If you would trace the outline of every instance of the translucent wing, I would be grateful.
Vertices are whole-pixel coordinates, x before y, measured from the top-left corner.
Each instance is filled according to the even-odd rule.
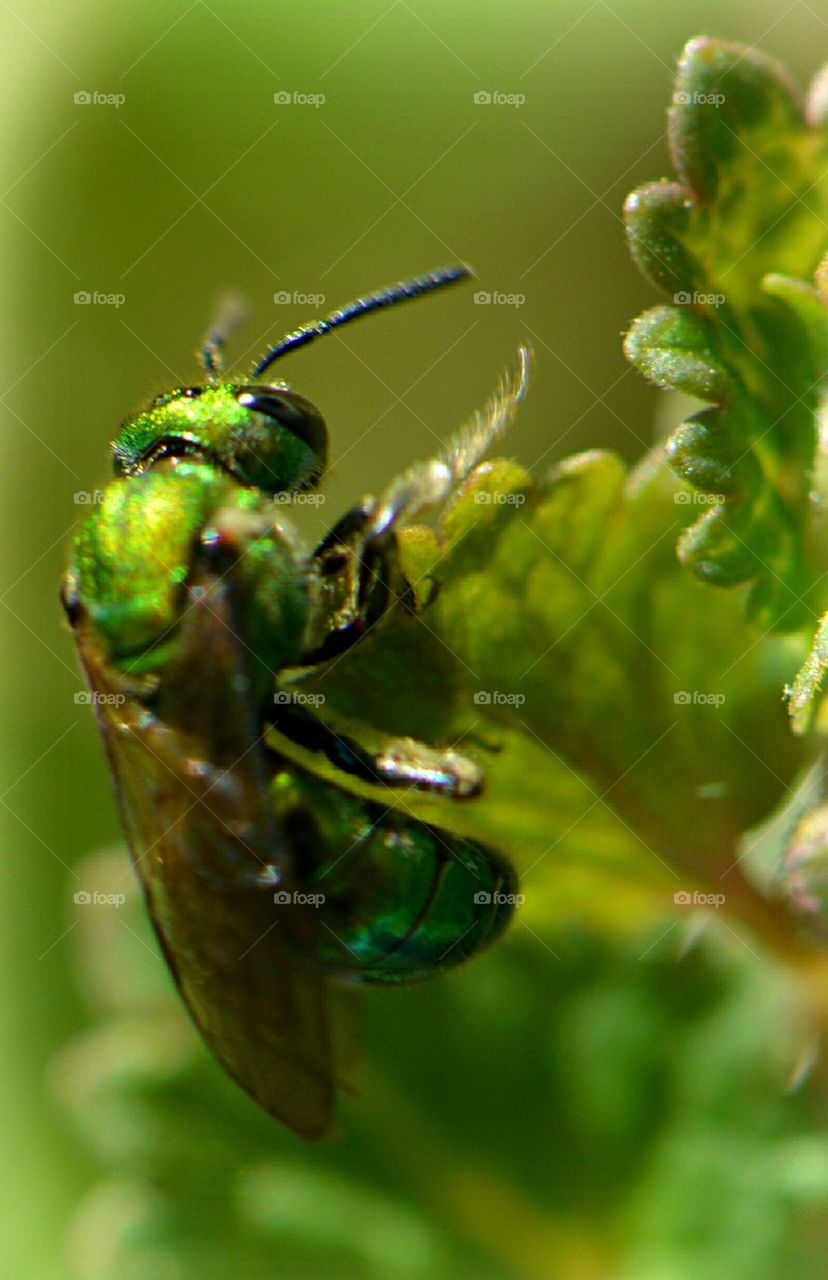
[[[274,891],[290,886],[290,857],[269,808],[269,763],[252,709],[229,576],[204,578],[192,588],[174,664],[165,666],[162,684],[151,698],[139,698],[132,683],[104,660],[100,647],[81,616],[74,623],[79,654],[93,693],[125,827],[152,921],[179,989],[206,1043],[227,1072],[264,1108],[305,1138],[320,1138],[330,1131],[334,1089],[329,987],[322,976],[302,960],[303,920],[299,906],[274,904]]]

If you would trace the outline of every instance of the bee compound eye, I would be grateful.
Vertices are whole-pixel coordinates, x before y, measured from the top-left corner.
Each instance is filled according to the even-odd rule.
[[[252,387],[242,389],[238,395],[239,404],[251,411],[262,414],[285,428],[310,448],[323,464],[326,460],[328,439],[327,427],[318,409],[309,401],[287,389]]]

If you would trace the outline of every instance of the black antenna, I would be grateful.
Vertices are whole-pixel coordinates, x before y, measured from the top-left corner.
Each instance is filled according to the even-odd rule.
[[[214,318],[198,352],[199,360],[210,382],[215,384],[223,368],[223,349],[228,339],[244,320],[246,313],[246,307],[243,298],[235,294],[227,294],[220,299]]]
[[[456,264],[379,290],[355,301],[319,320],[302,327],[285,337],[267,352],[252,369],[251,378],[258,379],[269,366],[283,355],[297,347],[303,346],[337,327],[380,308],[391,306],[473,276],[472,270],[464,264]]]

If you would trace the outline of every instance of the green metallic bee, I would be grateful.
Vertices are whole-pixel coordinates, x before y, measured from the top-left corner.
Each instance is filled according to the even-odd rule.
[[[215,1058],[263,1107],[307,1139],[329,1132],[336,1085],[343,1083],[340,1004],[357,981],[389,984],[420,978],[465,959],[502,931],[510,914],[516,877],[498,854],[348,790],[348,779],[430,791],[457,800],[475,796],[484,781],[479,766],[458,752],[400,738],[374,756],[334,732],[316,713],[274,692],[284,671],[319,669],[355,644],[392,608],[414,608],[399,565],[397,532],[413,515],[448,498],[509,423],[526,386],[528,354],[521,350],[520,371],[440,458],[414,467],[340,518],[314,552],[307,551],[274,499],[316,486],[326,465],[327,431],[318,409],[283,384],[260,380],[277,358],[357,317],[468,277],[466,267],[453,267],[379,291],[287,336],[257,363],[247,383],[230,383],[221,378],[221,351],[228,333],[213,329],[200,352],[207,381],[162,394],[123,426],[113,446],[115,477],[77,535],[61,594],[95,704],[128,840],[158,938],[184,1000]],[[274,747],[268,736],[275,727],[284,740],[324,754],[339,770],[342,786],[316,776]]]

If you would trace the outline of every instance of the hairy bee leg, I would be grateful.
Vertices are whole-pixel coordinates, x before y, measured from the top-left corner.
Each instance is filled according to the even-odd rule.
[[[363,780],[397,788],[411,788],[458,799],[469,798],[479,793],[483,784],[483,772],[473,760],[457,751],[436,749],[409,737],[390,740],[379,752],[371,753],[332,729],[301,708],[293,707],[281,708],[277,706],[277,711],[272,720],[275,727],[293,742],[308,749],[323,752],[328,759],[345,773]]]
[[[532,360],[531,350],[521,346],[516,370],[501,382],[491,400],[453,437],[443,455],[411,467],[394,480],[379,499],[366,499],[340,519],[317,548],[313,560],[322,587],[335,602],[328,614],[330,624],[327,633],[303,660],[310,666],[346,652],[395,601],[410,607],[411,591],[399,568],[396,531],[422,511],[440,504],[465,480],[512,421],[528,385]]]
[[[379,538],[408,521],[423,510],[444,502],[469,475],[509,427],[525,394],[530,378],[533,357],[530,347],[519,347],[517,367],[511,374],[503,377],[491,399],[450,440],[443,454],[424,463],[415,464],[392,481],[375,505],[373,517],[365,538]]]

